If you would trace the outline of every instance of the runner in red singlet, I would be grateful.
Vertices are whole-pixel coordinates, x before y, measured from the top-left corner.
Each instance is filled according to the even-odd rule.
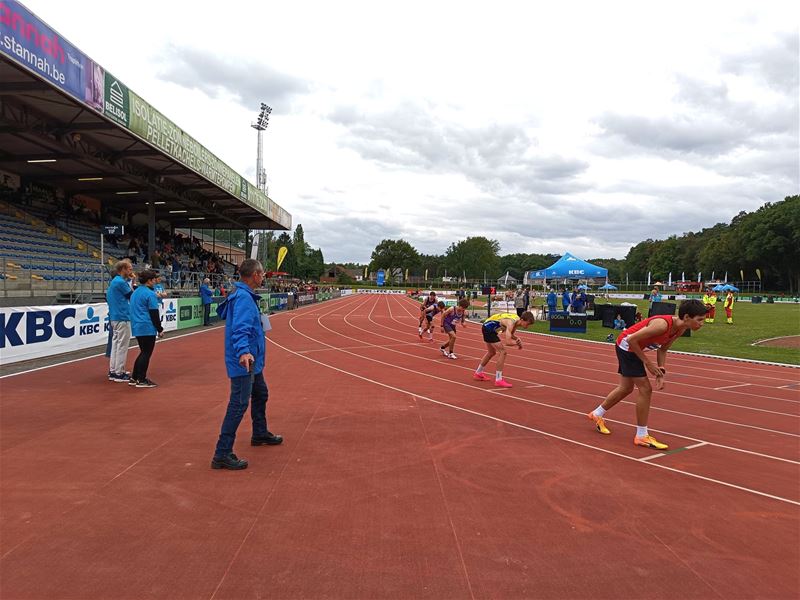
[[[687,329],[695,331],[702,327],[707,310],[700,300],[684,300],[680,305],[677,318],[671,315],[661,315],[648,318],[622,331],[616,341],[615,348],[619,365],[620,383],[588,417],[594,424],[598,432],[606,435],[610,433],[604,422],[604,414],[632,392],[635,386],[639,392],[636,403],[637,431],[633,441],[635,445],[666,451],[668,445],[659,442],[649,434],[647,426],[652,390],[648,374],[655,376],[655,386],[657,390],[663,388],[666,371],[665,365],[667,352],[676,339],[682,336]],[[644,352],[656,349],[656,362],[652,361]]]

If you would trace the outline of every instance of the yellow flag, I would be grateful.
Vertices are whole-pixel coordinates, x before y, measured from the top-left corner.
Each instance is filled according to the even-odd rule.
[[[279,248],[279,249],[277,257],[277,261],[276,270],[279,271],[280,267],[288,252],[288,251],[287,247],[283,246]]]
[[[761,280],[761,273],[760,269],[757,268],[756,271],[757,277],[758,275],[759,280]]]

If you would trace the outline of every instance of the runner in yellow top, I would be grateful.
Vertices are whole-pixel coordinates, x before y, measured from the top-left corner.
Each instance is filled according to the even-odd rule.
[[[476,381],[487,381],[491,379],[484,371],[486,366],[493,356],[498,355],[496,367],[495,387],[510,388],[512,384],[504,380],[502,372],[506,356],[505,346],[516,346],[521,350],[522,342],[515,334],[520,327],[526,328],[534,322],[534,317],[530,311],[526,311],[520,316],[510,313],[500,313],[492,315],[483,322],[482,329],[483,338],[486,343],[487,351],[473,376]],[[501,341],[499,333],[503,335],[503,341]]]
[[[732,313],[733,306],[735,301],[734,295],[732,290],[728,290],[724,303],[724,309],[726,314],[727,320],[727,324],[733,324]]]

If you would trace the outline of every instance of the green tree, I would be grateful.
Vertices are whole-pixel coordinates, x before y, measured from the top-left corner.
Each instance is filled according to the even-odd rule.
[[[500,276],[499,242],[495,240],[490,240],[482,236],[470,237],[450,245],[445,254],[445,266],[453,276],[459,276],[463,273],[469,278],[481,278],[485,275],[490,279],[495,279]]]
[[[390,270],[396,268],[413,270],[420,266],[420,256],[417,250],[403,239],[398,240],[384,239],[374,249],[371,256],[371,261],[369,265],[370,271],[375,271],[382,268]]]

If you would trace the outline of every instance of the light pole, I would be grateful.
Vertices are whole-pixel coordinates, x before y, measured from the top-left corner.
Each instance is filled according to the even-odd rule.
[[[268,195],[266,171],[263,166],[263,132],[268,128],[269,116],[272,112],[272,108],[262,102],[260,106],[260,112],[255,123],[251,123],[251,127],[257,130],[257,154],[256,177],[257,188]],[[262,241],[263,231],[254,232],[254,243],[251,249],[251,258],[257,258],[259,243]]]

